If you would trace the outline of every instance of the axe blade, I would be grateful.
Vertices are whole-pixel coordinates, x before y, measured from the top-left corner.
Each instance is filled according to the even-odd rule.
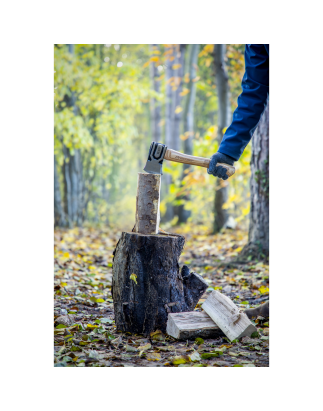
[[[162,172],[162,168],[163,160],[167,150],[167,146],[163,144],[155,142],[152,142],[150,147],[147,161],[145,166],[144,169],[147,173],[156,174],[163,174]]]

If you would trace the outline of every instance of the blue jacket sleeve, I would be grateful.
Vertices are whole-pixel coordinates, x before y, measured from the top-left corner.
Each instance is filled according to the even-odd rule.
[[[233,119],[231,124],[226,131],[224,135],[218,151],[231,157],[238,161],[243,151],[251,139],[260,119],[265,107],[269,93],[269,45],[247,44],[245,50],[245,73],[242,82],[242,92],[238,98],[238,106],[233,115]]]

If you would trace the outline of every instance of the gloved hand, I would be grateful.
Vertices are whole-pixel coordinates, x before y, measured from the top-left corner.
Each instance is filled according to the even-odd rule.
[[[216,166],[218,162],[219,163],[224,163],[233,166],[235,160],[231,157],[226,155],[219,152],[217,152],[211,157],[211,161],[207,170],[208,174],[210,174],[216,177],[223,178],[221,179],[226,180],[228,179],[228,175],[226,173],[227,170],[224,167],[220,166]]]

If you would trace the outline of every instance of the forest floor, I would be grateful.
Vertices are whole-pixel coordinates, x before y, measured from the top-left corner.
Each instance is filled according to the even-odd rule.
[[[55,230],[54,326],[54,366],[71,367],[125,367],[129,366],[142,367],[214,366],[219,367],[269,367],[269,322],[261,317],[254,321],[259,335],[230,342],[224,337],[212,339],[189,341],[178,341],[160,332],[152,333],[149,338],[117,332],[114,322],[113,300],[111,295],[112,273],[112,254],[121,232],[116,230],[81,228],[65,230]],[[180,266],[184,263],[201,275],[210,285],[195,309],[201,310],[200,305],[212,290],[217,289],[231,298],[241,309],[252,308],[269,299],[269,264],[255,261],[230,263],[239,253],[247,242],[247,232],[243,230],[229,230],[217,235],[208,235],[206,227],[186,225],[187,233],[183,232],[183,228],[171,231],[183,234],[186,239],[184,251],[180,259]]]

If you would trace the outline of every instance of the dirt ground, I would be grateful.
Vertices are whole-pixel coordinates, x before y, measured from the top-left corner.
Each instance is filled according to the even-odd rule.
[[[203,367],[209,366],[222,367],[269,367],[269,321],[261,317],[254,321],[259,334],[231,342],[225,338],[187,341],[178,341],[160,332],[152,333],[149,338],[117,332],[114,322],[113,300],[111,294],[112,272],[112,253],[120,236],[121,231],[105,229],[74,228],[69,230],[55,230],[54,324],[54,366],[59,367]],[[227,230],[217,235],[208,235],[205,226],[189,226],[190,233],[185,233],[182,228],[176,231],[186,237],[184,251],[180,259],[180,265],[185,264],[198,273],[208,282],[209,287],[195,309],[201,310],[200,305],[212,290],[216,289],[226,294],[242,309],[255,307],[269,299],[269,265],[262,262],[254,261],[240,262],[237,257],[247,241],[247,232],[243,230]]]

